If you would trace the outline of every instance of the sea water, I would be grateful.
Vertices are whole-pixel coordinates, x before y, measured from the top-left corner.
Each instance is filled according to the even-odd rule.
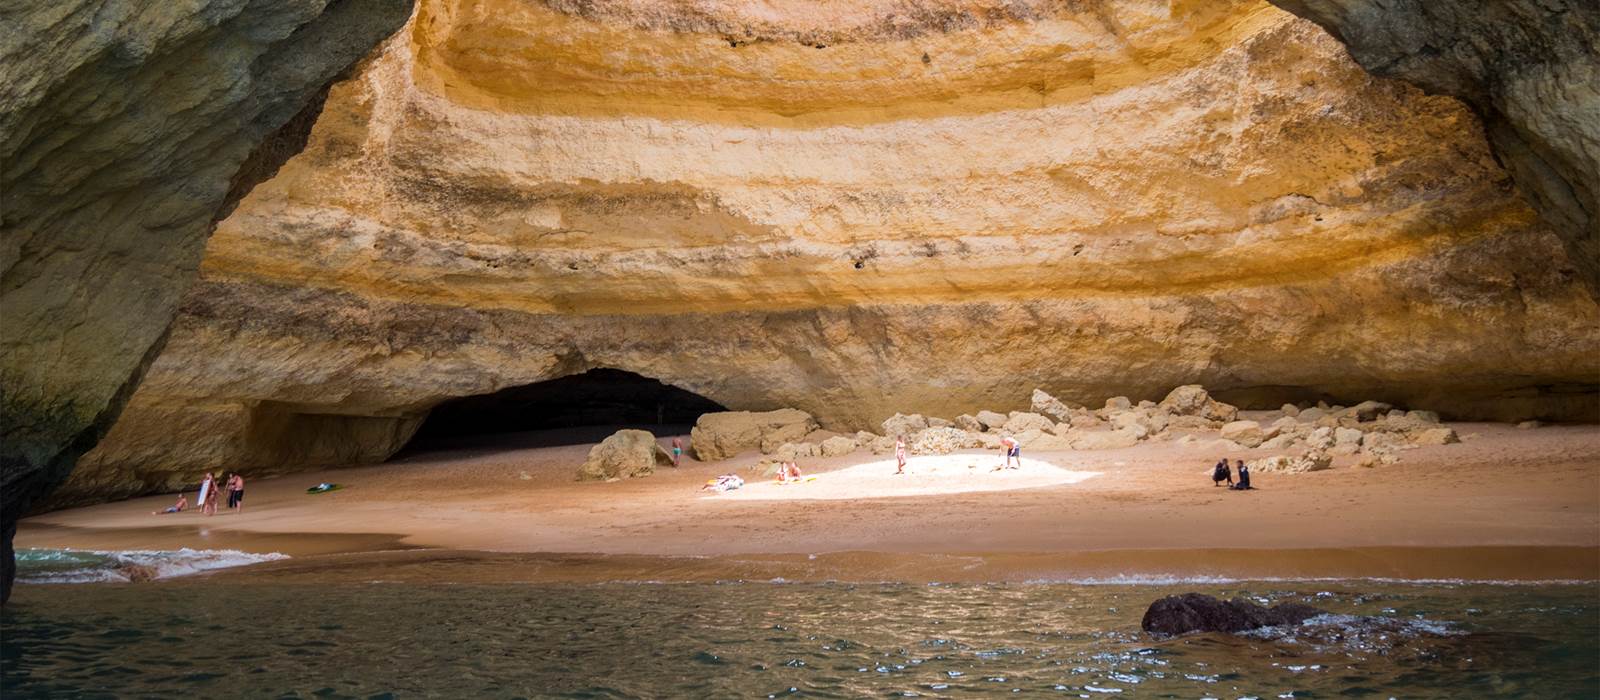
[[[478,697],[705,697],[1427,698],[1600,698],[1600,583],[1525,584],[1373,581],[1141,581],[972,584],[723,582],[555,584],[210,580],[202,576],[151,583],[23,586],[0,615],[0,689],[5,698],[84,697],[262,697],[335,698]],[[1140,619],[1151,600],[1188,590],[1270,604],[1295,601],[1330,611],[1304,626],[1239,636],[1199,635],[1160,640],[1139,632]]]

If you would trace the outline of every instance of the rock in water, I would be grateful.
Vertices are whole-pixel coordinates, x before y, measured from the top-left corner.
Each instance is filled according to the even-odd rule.
[[[640,477],[652,474],[656,466],[670,467],[672,463],[671,455],[659,445],[654,435],[647,431],[630,429],[618,431],[591,449],[587,459],[578,471],[578,480],[583,481],[599,481],[611,479]]]
[[[1145,632],[1166,636],[1172,636],[1198,632],[1215,632],[1233,634],[1270,626],[1298,625],[1325,612],[1313,607],[1296,603],[1284,603],[1269,608],[1237,598],[1227,602],[1205,594],[1188,593],[1161,598],[1150,605],[1140,624]]]

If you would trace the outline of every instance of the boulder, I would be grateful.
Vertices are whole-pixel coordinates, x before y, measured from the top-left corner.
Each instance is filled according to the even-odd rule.
[[[1013,411],[1003,426],[1004,431],[1010,433],[1020,433],[1032,430],[1038,430],[1042,432],[1052,431],[1055,426],[1054,421],[1043,415],[1036,413]]]
[[[1273,422],[1270,426],[1280,433],[1289,432],[1295,432],[1299,427],[1300,423],[1292,416],[1285,416]]]
[[[810,414],[793,408],[764,412],[733,411],[702,414],[691,432],[690,445],[697,459],[707,461],[726,459],[746,450],[756,449],[775,450],[784,443],[799,441],[819,426]]]
[[[1145,632],[1166,636],[1203,632],[1234,634],[1264,627],[1298,625],[1325,612],[1313,607],[1298,603],[1283,603],[1269,608],[1238,598],[1228,601],[1197,593],[1187,593],[1161,598],[1150,605],[1141,622],[1141,627]]]
[[[927,420],[928,427],[956,427],[953,421],[941,418],[933,417],[928,417]]]
[[[1070,422],[1070,427],[1075,430],[1088,430],[1097,429],[1103,427],[1105,422],[1099,417],[1091,412],[1078,414],[1073,416]]]
[[[1362,443],[1364,435],[1362,431],[1351,428],[1338,427],[1333,430],[1334,446],[1349,445],[1359,446]]]
[[[1253,460],[1246,463],[1253,473],[1300,473],[1324,470],[1331,467],[1332,459],[1326,452],[1316,449],[1307,451],[1304,455],[1282,455]]]
[[[1318,427],[1310,431],[1305,440],[1306,444],[1313,449],[1323,449],[1331,447],[1335,442],[1335,438],[1333,432],[1333,428],[1325,427]]]
[[[954,427],[970,432],[981,432],[986,428],[976,417],[968,414],[963,414],[954,419]]]
[[[1294,417],[1299,415],[1300,409],[1295,405],[1286,403],[1280,408],[1280,412],[1284,414],[1287,417]]]
[[[1066,451],[1074,448],[1070,437],[1048,433],[1040,433],[1034,436],[1030,430],[1030,439],[1022,444],[1027,450],[1042,451]]]
[[[978,412],[976,418],[982,426],[984,430],[996,430],[1002,428],[1008,419],[1009,421],[1009,416],[995,412],[986,410]]]
[[[1542,423],[1536,420],[1528,420],[1520,422],[1515,426],[1519,429],[1533,429],[1541,427]]]
[[[1074,406],[1062,401],[1039,389],[1035,389],[1032,393],[1030,407],[1032,412],[1050,416],[1059,421],[1068,420]]]
[[[591,449],[586,460],[578,470],[577,476],[580,481],[600,481],[613,479],[641,477],[651,474],[657,466],[672,467],[672,457],[656,440],[655,436],[647,431],[630,429],[616,432]]]
[[[955,450],[976,448],[981,444],[974,434],[952,427],[932,427],[919,432],[908,445],[909,450],[917,454],[947,454]]]
[[[819,446],[818,451],[821,457],[837,457],[850,454],[857,450],[859,446],[856,440],[842,436],[825,439]]]
[[[1113,449],[1132,447],[1136,445],[1141,437],[1136,428],[1126,428],[1115,430],[1095,430],[1073,431],[1069,438],[1072,448],[1078,450],[1090,450]]]
[[[1108,416],[1117,412],[1129,410],[1132,406],[1132,402],[1126,397],[1118,396],[1107,399],[1100,413]]]
[[[1385,416],[1393,408],[1390,404],[1369,400],[1364,401],[1349,409],[1345,413],[1360,422],[1370,422]]]
[[[1280,450],[1292,448],[1296,444],[1297,438],[1293,435],[1287,434],[1283,434],[1267,440],[1259,445],[1259,449],[1270,450]]]
[[[1218,423],[1227,423],[1237,419],[1238,409],[1233,406],[1213,400],[1201,385],[1186,385],[1173,389],[1159,404],[1160,408],[1175,416],[1197,416]]]
[[[777,446],[768,454],[780,461],[791,461],[803,458],[814,457],[818,455],[819,447],[815,444],[803,442],[796,443],[788,442]]]
[[[1417,445],[1434,446],[1451,444],[1461,442],[1454,429],[1446,427],[1441,427],[1421,431],[1411,434],[1411,441]]]
[[[1265,439],[1262,428],[1258,422],[1251,420],[1239,420],[1225,424],[1221,429],[1221,437],[1238,443],[1248,448],[1258,447]]]
[[[1300,422],[1307,423],[1314,423],[1327,415],[1325,409],[1318,407],[1313,407],[1300,411],[1297,417]]]
[[[1440,417],[1436,412],[1424,410],[1411,410],[1406,413],[1406,417],[1416,421],[1425,423],[1436,424],[1440,422]]]
[[[882,422],[883,435],[891,438],[902,437],[908,438],[929,427],[927,419],[919,414],[912,414],[908,415],[897,413]]]

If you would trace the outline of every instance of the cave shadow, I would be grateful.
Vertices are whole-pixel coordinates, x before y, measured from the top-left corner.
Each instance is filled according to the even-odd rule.
[[[433,408],[415,434],[393,459],[429,452],[465,449],[505,450],[596,443],[623,427],[648,430],[659,436],[686,434],[701,414],[728,410],[718,403],[687,390],[631,372],[600,367],[580,374],[508,388],[497,392],[448,400]]]

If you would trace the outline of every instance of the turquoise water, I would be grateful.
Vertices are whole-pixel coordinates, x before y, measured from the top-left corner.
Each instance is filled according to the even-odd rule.
[[[425,697],[874,697],[1305,698],[1369,697],[1426,698],[1600,698],[1600,584],[1503,585],[1373,582],[1260,582],[1153,585],[1018,584],[992,585],[727,583],[485,584],[223,582],[179,579],[156,583],[23,586],[1,615],[0,676],[6,698],[155,696],[348,698]],[[1191,590],[1264,602],[1303,601],[1338,614],[1302,629],[1235,638],[1205,635],[1158,641],[1137,631],[1145,606],[1160,596]]]

